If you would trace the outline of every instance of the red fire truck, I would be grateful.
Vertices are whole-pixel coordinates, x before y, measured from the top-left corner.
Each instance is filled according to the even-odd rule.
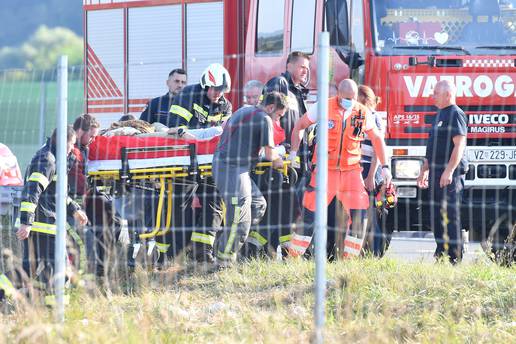
[[[148,99],[165,93],[165,79],[170,69],[182,67],[187,70],[189,83],[196,83],[201,72],[209,63],[221,62],[230,70],[233,82],[230,97],[236,108],[241,100],[240,90],[246,81],[256,79],[264,82],[284,70],[286,57],[290,51],[299,50],[313,54],[309,102],[316,99],[317,32],[330,31],[331,54],[330,78],[331,90],[341,78],[350,77],[369,86],[383,99],[379,109],[386,121],[386,138],[392,158],[391,163],[400,199],[397,209],[389,217],[387,225],[393,229],[428,228],[424,193],[417,189],[415,181],[421,165],[429,128],[436,111],[431,99],[433,88],[438,80],[449,79],[457,85],[458,103],[469,116],[468,151],[469,167],[464,198],[463,223],[475,239],[483,241],[491,231],[496,234],[495,240],[503,241],[516,221],[516,0],[229,0],[223,1],[201,0],[84,0],[86,112],[97,114],[102,123],[107,123],[125,113],[139,114]]]

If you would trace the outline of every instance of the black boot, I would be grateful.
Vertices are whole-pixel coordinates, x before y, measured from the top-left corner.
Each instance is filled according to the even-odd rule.
[[[213,247],[210,245],[199,243],[193,242],[191,250],[189,254],[189,258],[199,263],[214,263],[215,261],[213,253]]]
[[[262,259],[266,257],[266,253],[264,249],[264,247],[259,247],[251,243],[247,242],[240,248],[238,259],[241,260],[245,260]]]

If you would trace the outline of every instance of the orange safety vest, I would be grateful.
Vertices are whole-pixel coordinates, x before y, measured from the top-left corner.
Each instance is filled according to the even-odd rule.
[[[333,170],[347,171],[360,168],[361,150],[361,143],[364,139],[364,131],[366,120],[367,109],[362,105],[356,102],[353,109],[348,117],[344,119],[345,110],[339,105],[337,97],[331,97],[328,102],[328,169]],[[313,162],[316,165],[316,156],[314,153]]]

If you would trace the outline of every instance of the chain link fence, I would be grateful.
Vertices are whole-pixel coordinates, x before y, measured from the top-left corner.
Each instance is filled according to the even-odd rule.
[[[89,146],[89,155],[86,159],[87,194],[73,197],[88,215],[89,223],[83,227],[75,225],[69,215],[68,256],[71,281],[84,280],[93,288],[101,287],[116,291],[127,291],[134,287],[134,271],[209,271],[217,255],[216,230],[231,230],[232,222],[228,223],[226,206],[222,200],[225,190],[218,190],[212,174],[213,156],[221,131],[189,131],[190,141],[176,132],[170,135],[165,127],[130,119],[122,121],[117,120],[124,112],[110,112],[110,124],[103,119],[100,134]],[[10,149],[12,156],[7,151],[1,171],[18,178],[20,182],[1,186],[2,244],[1,270],[6,272],[20,268],[23,253],[20,242],[15,237],[15,223],[18,215],[24,174],[34,155],[51,134],[56,125],[56,71],[9,70],[0,72],[0,106],[3,116],[3,125],[0,131],[0,142]],[[310,175],[294,169],[287,163],[281,168],[273,169],[270,162],[263,161],[253,168],[250,177],[268,205],[261,222],[252,224],[250,233],[238,254],[238,259],[282,259],[290,254],[292,233],[303,226],[301,195],[309,187]],[[479,181],[500,177],[498,169],[505,169],[504,177],[512,184],[514,180],[514,164],[509,159],[496,164],[484,163],[471,165],[466,178],[465,201],[461,207],[463,223],[473,241],[486,242],[486,250],[496,260],[508,265],[514,258],[514,186],[482,187]],[[369,231],[365,245],[372,252],[375,239],[381,244],[380,257],[388,248],[393,231],[413,230],[426,231],[433,229],[429,219],[432,202],[427,193],[421,193],[415,198],[408,192],[406,182],[397,193],[398,205],[385,213],[385,206],[371,208],[371,212],[380,211],[379,222],[380,232]],[[68,122],[72,123],[85,110],[84,69],[76,66],[69,68]],[[416,158],[418,169],[423,156],[407,158],[393,147],[391,165],[396,185],[414,170],[409,160]],[[345,227],[342,222],[330,226],[329,234],[338,246],[328,247],[329,259],[339,258],[345,247]],[[389,202],[384,193],[375,198],[374,194],[370,200],[374,205]],[[515,148],[514,140],[504,140],[500,150],[508,151]],[[490,144],[469,139],[468,144],[484,147]],[[137,118],[144,107],[132,108],[131,114]],[[242,136],[237,144],[241,146],[254,137]],[[107,101],[94,103],[103,108],[112,103]],[[12,155],[16,157],[20,169],[17,173]],[[412,212],[416,203],[421,212]],[[310,258],[311,253],[309,249],[304,257]],[[388,145],[396,144],[395,140],[389,140]]]

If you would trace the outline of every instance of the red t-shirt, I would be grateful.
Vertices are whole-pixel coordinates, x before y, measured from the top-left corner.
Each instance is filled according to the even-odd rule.
[[[275,121],[273,121],[273,134],[274,144],[277,145],[281,144],[282,143],[286,140],[286,137],[284,129],[281,126],[279,120]]]

